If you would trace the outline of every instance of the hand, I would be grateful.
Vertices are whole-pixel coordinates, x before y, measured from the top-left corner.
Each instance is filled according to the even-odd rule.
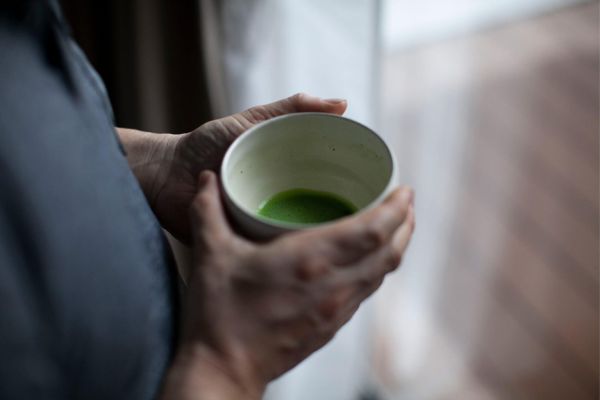
[[[170,135],[144,134],[140,132],[119,130],[119,133],[128,153],[129,163],[141,184],[150,205],[163,226],[179,239],[188,243],[191,238],[188,211],[191,202],[196,192],[196,178],[201,170],[209,170],[218,172],[223,157],[228,147],[239,135],[259,122],[284,114],[298,112],[326,112],[340,115],[344,113],[347,105],[345,101],[336,99],[324,100],[301,93],[270,104],[254,107],[240,113],[206,123],[190,133],[179,135]]]
[[[182,343],[164,391],[174,398],[198,398],[241,399],[260,398],[267,383],[293,367],[331,339],[340,327],[348,321],[364,299],[379,287],[387,273],[397,268],[414,229],[413,194],[409,188],[396,189],[380,206],[328,225],[287,234],[266,244],[252,243],[235,234],[229,226],[220,201],[219,187],[214,173],[204,172],[200,178],[200,190],[194,199],[191,210],[194,238],[194,263],[186,294]]]

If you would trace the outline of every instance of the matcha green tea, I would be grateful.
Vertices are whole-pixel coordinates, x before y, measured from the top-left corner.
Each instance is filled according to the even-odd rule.
[[[278,193],[271,198],[265,201],[259,208],[258,215],[283,222],[300,223],[304,223],[308,224],[325,222],[337,219],[352,214],[358,209],[348,201],[334,194],[325,192],[303,189],[293,189]]]

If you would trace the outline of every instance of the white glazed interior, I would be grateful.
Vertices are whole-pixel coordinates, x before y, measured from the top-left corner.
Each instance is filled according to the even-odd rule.
[[[264,201],[284,190],[300,188],[330,192],[346,198],[359,209],[365,208],[384,193],[392,180],[394,165],[392,156],[383,140],[367,127],[348,119],[327,114],[313,113],[298,113],[275,118],[258,125],[240,137],[231,147],[225,157],[221,172],[226,194],[231,206],[241,209],[244,213],[265,223],[284,227],[293,225],[263,219],[255,214]]]

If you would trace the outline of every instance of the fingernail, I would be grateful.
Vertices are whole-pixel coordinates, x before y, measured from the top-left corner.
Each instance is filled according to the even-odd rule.
[[[345,103],[346,101],[345,99],[337,98],[333,98],[329,99],[324,99],[323,101],[333,105],[336,105],[341,103]]]

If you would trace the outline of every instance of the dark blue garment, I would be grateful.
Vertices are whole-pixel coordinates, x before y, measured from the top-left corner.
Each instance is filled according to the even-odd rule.
[[[173,352],[175,329],[175,282],[170,254],[162,232],[126,162],[115,135],[110,108],[101,82],[70,38],[54,3],[40,0],[0,2],[0,399],[151,399],[156,395]]]

